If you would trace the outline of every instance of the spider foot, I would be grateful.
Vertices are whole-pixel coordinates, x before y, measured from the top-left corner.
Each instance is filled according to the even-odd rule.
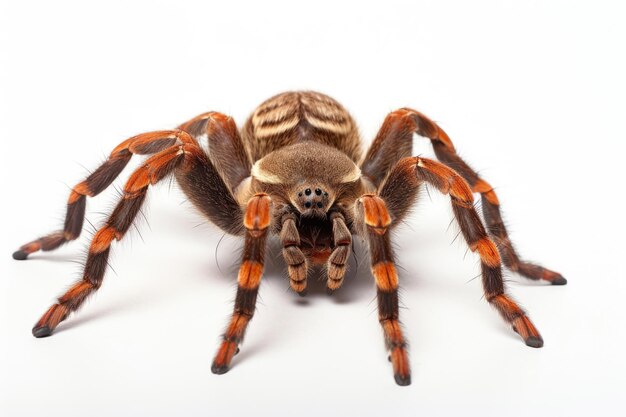
[[[394,373],[394,378],[397,384],[401,386],[407,386],[411,384],[410,368],[407,354],[405,344],[401,344],[401,345],[393,347],[388,358],[392,365]]]
[[[239,353],[239,349],[238,342],[229,339],[225,335],[225,339],[222,343],[213,361],[211,368],[212,373],[217,374],[223,374],[229,371],[231,362],[234,356]]]
[[[37,326],[33,327],[32,332],[33,336],[37,338],[43,338],[52,335],[54,329],[53,329],[46,325],[42,326]]]
[[[34,241],[21,246],[18,250],[14,252],[12,256],[14,260],[26,260],[30,254],[41,250],[41,245],[39,241]]]
[[[527,338],[526,337],[525,342],[527,346],[535,348],[539,348],[543,347],[543,339],[540,337],[531,336]]]
[[[537,348],[543,348],[544,342],[541,336],[530,320],[526,316],[522,316],[515,319],[512,326],[513,330],[517,333],[523,338],[526,345],[530,347]]]
[[[567,284],[567,280],[562,276],[563,275],[557,274],[553,280],[551,282],[552,285],[565,285]]]
[[[219,375],[224,374],[229,371],[230,367],[227,365],[220,365],[214,362],[211,367],[211,369],[212,373],[217,374]]]
[[[410,374],[404,375],[396,374],[395,373],[394,378],[397,384],[401,386],[407,386],[411,384],[411,378]]]
[[[12,256],[14,260],[26,260],[29,254],[29,253],[22,250],[18,250],[13,253]]]
[[[529,263],[520,263],[517,270],[519,273],[527,278],[534,280],[543,280],[548,282],[553,285],[567,285],[567,280],[559,273],[540,266]]]

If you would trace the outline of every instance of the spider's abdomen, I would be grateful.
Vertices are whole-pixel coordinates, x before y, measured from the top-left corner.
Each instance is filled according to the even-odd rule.
[[[253,161],[257,161],[266,155],[280,148],[303,141],[315,141],[335,148],[343,152],[356,163],[361,160],[361,151],[359,135],[354,120],[342,105],[333,99],[319,92],[286,92],[273,97],[261,104],[248,119],[241,134]]]

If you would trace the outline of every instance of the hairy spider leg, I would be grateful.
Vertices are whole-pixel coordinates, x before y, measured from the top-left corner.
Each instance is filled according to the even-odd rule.
[[[148,188],[151,184],[155,184],[170,174],[179,167],[186,169],[195,162],[194,155],[200,155],[202,151],[188,134],[178,130],[176,134],[180,142],[161,151],[148,159],[130,176],[124,188],[123,196],[102,228],[97,231],[92,240],[90,245],[82,279],[78,281],[64,294],[58,298],[58,302],[50,307],[33,328],[33,336],[38,337],[49,336],[59,324],[82,305],[86,298],[100,288],[105,274],[112,241],[121,240],[132,224],[146,196]]]
[[[200,115],[182,124],[178,128],[188,132],[196,138],[206,133],[208,140],[208,154],[211,161],[233,193],[243,180],[250,176],[251,166],[251,160],[233,118],[218,112],[211,111]]]
[[[378,313],[379,321],[383,329],[385,340],[393,370],[396,383],[403,386],[411,385],[410,368],[407,352],[407,345],[402,330],[399,318],[398,281],[390,239],[389,230],[392,220],[383,199],[372,194],[365,194],[358,199],[356,205],[356,220],[366,237],[369,244],[371,263],[371,270],[374,277],[377,289]]]
[[[568,281],[560,274],[538,265],[521,260],[514,247],[509,237],[501,215],[499,199],[491,186],[484,180],[457,154],[454,146],[448,135],[433,121],[418,111],[408,108],[403,108],[390,113],[387,117],[368,153],[367,175],[380,175],[376,178],[383,178],[400,154],[411,149],[413,132],[430,139],[436,155],[441,162],[458,172],[470,186],[473,192],[480,193],[482,210],[488,232],[500,251],[504,265],[509,269],[533,280],[545,280],[554,285],[564,285]],[[403,152],[395,151],[396,147]]]
[[[182,132],[178,130],[170,130],[144,133],[128,139],[117,146],[111,153],[108,159],[84,180],[73,187],[67,205],[67,210],[63,229],[52,233],[21,246],[12,256],[17,260],[24,260],[30,254],[40,250],[47,251],[53,250],[67,242],[77,239],[81,233],[84,222],[87,196],[94,197],[103,191],[110,185],[126,166],[133,155],[150,155],[164,150],[181,141]]]
[[[238,285],[233,314],[224,334],[222,342],[211,367],[212,372],[216,374],[222,374],[228,371],[233,357],[238,351],[238,346],[242,341],[249,322],[254,315],[259,285],[263,274],[267,234],[271,221],[271,198],[266,194],[260,193],[254,195],[248,202],[243,221],[246,231],[242,261],[238,275]]]
[[[340,288],[343,282],[347,269],[347,263],[349,258],[352,241],[351,233],[346,225],[344,216],[338,212],[331,212],[330,217],[332,222],[332,226],[334,249],[327,262],[327,291],[331,293]]]
[[[537,348],[543,346],[543,341],[539,333],[525,313],[506,292],[502,276],[501,259],[496,245],[489,237],[482,222],[473,206],[474,201],[472,191],[466,181],[455,171],[442,163],[419,157],[410,157],[400,160],[391,171],[385,182],[381,187],[380,196],[384,199],[393,193],[397,192],[397,184],[403,187],[408,184],[417,189],[424,181],[434,187],[442,193],[450,195],[453,211],[463,236],[472,252],[477,252],[481,259],[482,283],[486,300],[490,303],[523,339],[528,346]]]
[[[307,292],[307,278],[309,263],[302,251],[300,247],[301,242],[299,233],[296,226],[296,218],[295,214],[290,212],[282,216],[282,226],[280,235],[280,239],[282,246],[282,254],[284,259],[287,264],[290,282],[290,286],[298,295],[305,296]]]

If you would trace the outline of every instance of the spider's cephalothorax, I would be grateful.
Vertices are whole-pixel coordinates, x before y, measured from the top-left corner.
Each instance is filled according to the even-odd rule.
[[[521,260],[514,249],[501,218],[498,198],[492,187],[460,158],[447,134],[426,116],[408,107],[389,113],[364,158],[355,123],[345,109],[330,97],[314,92],[287,92],[269,99],[257,108],[240,132],[232,118],[216,112],[202,114],[173,130],[144,133],[122,142],[99,168],[73,188],[69,198],[64,228],[22,246],[12,257],[22,260],[37,250],[52,250],[78,237],[82,230],[87,196],[93,197],[108,187],[135,154],[151,156],[128,178],[122,198],[107,221],[92,238],[82,278],[57,300],[33,327],[35,337],[47,336],[101,286],[112,241],[121,239],[131,226],[145,198],[149,186],[173,174],[190,201],[211,221],[227,233],[242,236],[245,240],[234,311],[212,366],[213,373],[223,373],[228,370],[255,309],[257,294],[264,266],[266,240],[270,233],[279,237],[292,289],[302,296],[306,294],[308,272],[312,264],[326,265],[328,292],[338,289],[343,282],[353,234],[361,236],[369,245],[372,274],[376,283],[379,314],[396,381],[400,385],[410,384],[410,373],[405,341],[399,321],[398,282],[389,233],[406,216],[423,182],[450,196],[453,211],[469,248],[480,257],[485,298],[531,347],[541,347],[544,341],[525,313],[506,293],[501,271],[503,266],[528,278],[562,285],[567,282],[560,274]],[[414,133],[430,139],[439,162],[410,155]],[[473,193],[480,193],[485,226],[475,210]]]

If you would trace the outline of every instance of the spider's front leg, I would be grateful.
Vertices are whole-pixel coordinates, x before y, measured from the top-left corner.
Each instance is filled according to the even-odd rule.
[[[371,263],[371,270],[376,282],[379,318],[384,333],[386,345],[390,352],[389,357],[393,367],[395,382],[400,385],[405,386],[411,383],[409,362],[406,348],[406,344],[399,320],[398,283],[398,279],[395,267],[388,229],[391,224],[391,218],[383,198],[367,193],[357,200],[356,209],[356,223],[361,233],[365,235],[369,244]]]
[[[260,193],[253,196],[248,202],[243,221],[246,230],[243,257],[238,276],[238,285],[233,314],[224,334],[222,343],[213,361],[211,369],[213,373],[222,374],[228,371],[233,357],[238,351],[238,347],[243,339],[247,326],[254,314],[258,290],[264,267],[265,252],[267,235],[271,221],[271,198],[266,194]]]
[[[502,277],[502,268],[500,255],[495,244],[489,237],[473,205],[473,192],[463,178],[455,171],[443,164],[420,157],[407,157],[398,162],[382,185],[379,194],[384,199],[396,198],[406,192],[413,192],[424,182],[431,184],[441,192],[450,195],[454,213],[463,235],[472,252],[477,252],[481,259],[482,279],[485,297],[490,304],[498,310],[501,315],[524,340],[528,346],[538,348],[543,346],[543,341],[539,333],[525,313],[512,299],[505,291],[505,287]],[[394,213],[394,208],[399,208],[401,213],[402,206],[397,207],[390,206],[390,212]]]

